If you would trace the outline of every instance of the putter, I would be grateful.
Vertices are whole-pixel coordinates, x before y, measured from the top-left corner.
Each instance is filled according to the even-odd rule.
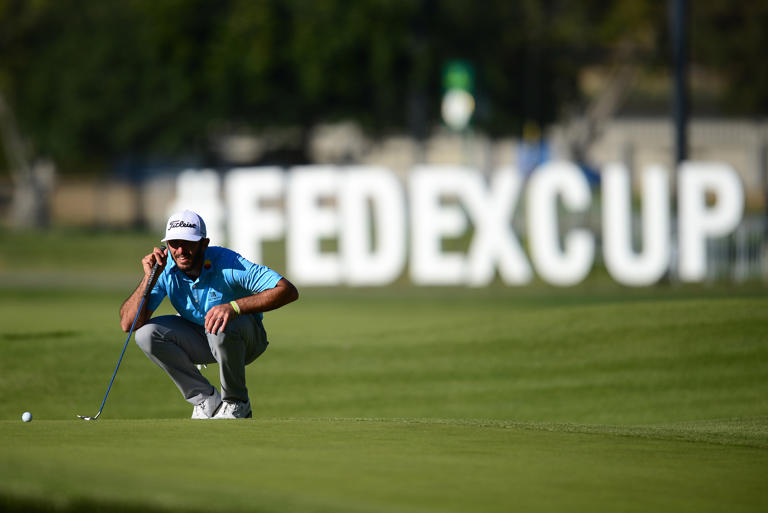
[[[142,310],[144,302],[148,295],[156,274],[159,268],[159,263],[156,261],[150,274],[148,282],[145,288],[135,317],[133,321],[119,359],[110,381],[105,395],[98,412],[95,416],[76,415],[81,419],[88,421],[95,420],[99,417],[102,412],[115,378],[133,332],[135,325]],[[165,250],[165,246],[161,246],[161,250]]]

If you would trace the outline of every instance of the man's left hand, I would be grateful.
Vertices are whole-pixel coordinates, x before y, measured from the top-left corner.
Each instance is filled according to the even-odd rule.
[[[237,316],[232,306],[228,303],[214,306],[207,312],[205,320],[205,328],[206,332],[216,335],[223,331],[230,319]]]

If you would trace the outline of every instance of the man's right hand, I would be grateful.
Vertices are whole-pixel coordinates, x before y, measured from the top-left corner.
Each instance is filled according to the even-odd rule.
[[[145,256],[142,260],[145,276],[150,276],[152,269],[156,262],[159,264],[159,268],[158,272],[161,272],[165,267],[167,260],[167,249],[155,247],[152,253]]]

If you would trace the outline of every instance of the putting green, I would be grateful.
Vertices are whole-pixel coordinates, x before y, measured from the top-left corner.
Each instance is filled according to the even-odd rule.
[[[266,419],[236,422],[173,420],[132,420],[1,422],[2,488],[14,498],[44,497],[59,508],[83,509],[90,505],[184,511],[301,511],[495,512],[518,511],[757,511],[768,502],[765,477],[768,466],[768,421],[661,427],[611,428],[590,426],[442,420],[352,419]],[[751,423],[741,438],[728,435]]]
[[[137,511],[378,512],[639,511],[765,511],[768,501],[768,339],[765,335],[768,303],[764,285],[626,289],[594,278],[577,289],[556,290],[546,287],[467,289],[422,289],[403,287],[363,290],[303,290],[299,302],[264,316],[272,345],[246,372],[255,419],[235,422],[189,421],[191,410],[170,381],[131,342],[100,420],[85,423],[74,416],[96,414],[126,337],[118,326],[117,308],[136,284],[142,236],[21,236],[7,234],[0,251],[0,389],[4,394],[0,419],[0,511]],[[218,384],[216,365],[203,372]],[[35,419],[22,424],[21,414],[28,409]],[[52,255],[78,259],[71,267]]]

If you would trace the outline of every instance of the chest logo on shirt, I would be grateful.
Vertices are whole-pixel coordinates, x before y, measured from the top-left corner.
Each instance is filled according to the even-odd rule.
[[[210,302],[213,302],[220,301],[222,297],[221,293],[214,290],[211,290],[209,293],[208,298]]]
[[[211,269],[212,265],[212,264],[211,260],[207,259],[204,261],[203,268],[207,270]]]

